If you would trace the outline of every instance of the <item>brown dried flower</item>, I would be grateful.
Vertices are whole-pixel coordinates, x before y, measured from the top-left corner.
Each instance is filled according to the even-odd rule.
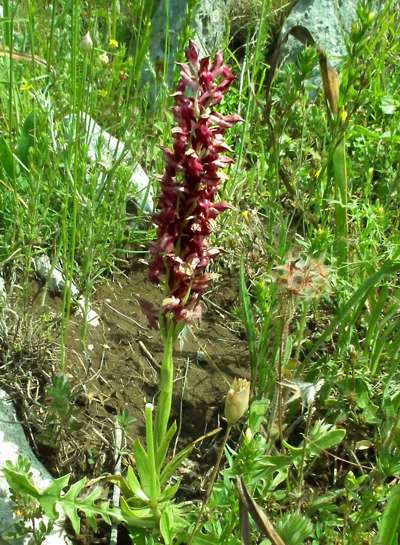
[[[320,261],[310,258],[304,259],[300,257],[296,257],[289,255],[283,265],[274,268],[275,276],[280,288],[295,297],[300,297],[309,298],[319,297],[323,292],[328,290],[328,273],[327,269]]]

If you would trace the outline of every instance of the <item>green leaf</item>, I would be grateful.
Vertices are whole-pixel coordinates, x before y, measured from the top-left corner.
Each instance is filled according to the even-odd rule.
[[[257,365],[256,334],[254,319],[250,305],[250,299],[245,280],[244,262],[242,258],[240,265],[240,274],[239,278],[240,284],[240,298],[244,316],[244,323],[246,330],[250,358],[250,362],[252,381],[256,381]]]
[[[173,513],[170,509],[166,508],[163,512],[160,519],[160,531],[166,545],[171,545],[173,538],[174,533],[173,530],[173,526],[174,522],[173,517]]]
[[[27,494],[35,499],[39,500],[41,493],[39,489],[34,486],[31,479],[27,473],[13,469],[11,467],[3,466],[3,471],[10,489],[14,492],[22,495]]]
[[[400,527],[400,485],[396,485],[392,490],[389,497],[379,526],[378,545],[397,545],[397,538]]]
[[[381,98],[381,109],[384,114],[389,115],[393,115],[395,112],[398,106],[398,101],[397,101],[390,95],[386,95]]]
[[[136,464],[136,468],[139,476],[141,487],[148,498],[151,494],[151,485],[150,481],[151,469],[148,458],[147,454],[139,439],[136,439],[133,445],[133,450]]]
[[[121,499],[121,512],[123,517],[123,521],[127,524],[128,527],[153,528],[157,525],[157,521],[154,516],[150,508],[131,508],[122,496]]]
[[[70,477],[70,473],[66,475],[61,477],[53,480],[49,486],[41,493],[40,503],[44,512],[49,519],[53,519],[58,518],[58,514],[55,508],[57,502],[60,498],[63,489],[68,485]]]
[[[89,525],[94,530],[97,526],[96,516],[100,516],[105,523],[111,525],[111,517],[121,521],[121,515],[120,511],[109,507],[108,501],[98,501],[101,497],[103,493],[102,489],[98,487],[82,498],[77,497],[86,485],[87,479],[84,478],[73,484],[64,495],[59,498],[57,503],[61,508],[66,516],[70,519],[71,523],[76,534],[80,533],[80,518],[78,512],[83,512]]]
[[[19,139],[17,145],[16,150],[16,154],[20,161],[27,167],[28,162],[29,150],[34,144],[34,133],[36,122],[36,114],[33,110],[27,117],[24,122],[21,131]]]
[[[134,496],[143,501],[146,502],[149,500],[148,498],[140,486],[140,484],[131,466],[129,466],[127,471],[127,475],[126,480],[128,485]]]
[[[194,544],[192,545],[214,545],[220,542],[217,535],[213,534],[209,534],[205,536],[199,535],[197,534],[193,539],[192,543]]]
[[[287,513],[277,522],[276,529],[286,545],[299,545],[303,544],[305,540],[313,534],[313,527],[309,519],[297,513]]]
[[[160,500],[161,501],[169,501],[174,498],[178,489],[180,485],[180,480],[179,480],[173,485],[169,486],[164,489],[161,495]]]
[[[284,440],[282,440],[282,443],[285,448],[291,453],[294,455],[302,455],[303,449],[302,447],[295,447],[291,445]]]
[[[0,162],[5,174],[9,179],[13,179],[15,175],[18,175],[17,165],[14,158],[13,154],[5,138],[0,137]]]
[[[121,521],[121,515],[119,510],[110,508],[107,502],[97,502],[102,495],[103,492],[101,488],[97,488],[83,498],[79,498],[78,496],[86,485],[86,478],[82,479],[71,486],[63,496],[62,491],[68,484],[70,476],[69,474],[53,480],[51,484],[41,492],[34,486],[28,473],[22,471],[17,471],[9,467],[4,467],[3,470],[10,488],[15,492],[31,496],[37,500],[46,516],[51,520],[55,520],[59,515],[56,509],[56,505],[60,507],[63,512],[70,520],[74,530],[78,535],[80,530],[80,518],[78,512],[80,511],[84,513],[89,524],[92,528],[96,528],[96,520],[95,516],[100,516],[107,524],[111,523],[111,517]]]
[[[253,435],[259,431],[260,427],[265,420],[265,416],[267,412],[269,401],[266,399],[256,399],[251,402],[249,410],[248,421],[248,425]]]
[[[344,438],[346,434],[346,430],[342,429],[333,429],[328,431],[327,431],[320,436],[315,438],[312,438],[312,442],[310,446],[312,452],[317,453],[322,450],[326,450],[335,446],[341,442]]]
[[[113,475],[107,476],[107,481],[117,484],[121,490],[122,495],[129,501],[133,499],[137,499],[144,503],[148,503],[149,499],[146,495],[141,487],[132,467],[128,466],[126,478],[120,475]]]
[[[273,468],[280,469],[288,466],[292,464],[292,458],[289,456],[281,455],[278,455],[274,456],[265,456],[263,459],[263,465],[270,466]],[[296,448],[291,446],[290,446],[290,448]]]
[[[160,476],[160,487],[164,484],[171,478],[175,471],[183,461],[185,459],[189,456],[194,447],[194,443],[191,443],[180,451],[164,468]]]
[[[184,459],[188,457],[195,445],[199,442],[214,435],[219,432],[221,428],[217,428],[200,437],[185,447],[166,465],[161,473],[160,478],[160,486],[166,483],[169,479],[174,473],[177,468],[182,463]]]
[[[156,461],[157,466],[160,471],[165,459],[166,455],[171,441],[176,432],[177,428],[176,422],[174,421],[165,434],[162,441],[157,450]]]

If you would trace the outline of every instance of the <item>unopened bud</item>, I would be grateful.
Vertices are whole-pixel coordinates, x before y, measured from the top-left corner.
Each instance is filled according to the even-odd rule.
[[[88,53],[92,50],[93,46],[93,42],[89,30],[82,39],[80,44],[80,48],[83,53]]]
[[[225,402],[225,418],[230,426],[234,424],[245,414],[249,406],[250,392],[250,382],[245,379],[235,378],[230,389],[229,390]]]
[[[109,64],[109,59],[108,55],[104,52],[103,53],[99,55],[99,59],[102,64],[105,65]]]
[[[253,440],[253,434],[250,428],[247,428],[244,435],[244,439],[246,444],[251,444]]]

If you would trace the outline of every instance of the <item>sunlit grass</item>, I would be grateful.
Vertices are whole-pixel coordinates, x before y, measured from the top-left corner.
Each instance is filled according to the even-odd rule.
[[[319,57],[316,47],[305,48],[293,62],[277,67],[269,98],[264,87],[270,67],[266,49],[289,2],[237,2],[238,20],[250,13],[242,47],[225,53],[237,76],[233,91],[221,104],[222,113],[240,113],[244,121],[227,136],[234,160],[220,194],[235,209],[219,221],[213,242],[224,249],[220,272],[234,277],[241,290],[236,309],[230,309],[241,321],[248,339],[253,401],[241,438],[225,447],[226,465],[210,499],[212,511],[204,527],[204,543],[241,543],[235,477],[242,474],[249,490],[290,545],[377,543],[376,535],[392,536],[389,522],[393,501],[383,524],[380,512],[388,497],[397,498],[395,484],[400,476],[399,407],[399,216],[400,71],[399,14],[394,1],[387,0],[376,13],[365,1],[347,39],[348,54],[339,68],[340,91],[334,112],[314,79]],[[4,2],[0,69],[0,260],[6,275],[17,270],[23,286],[32,275],[34,258],[46,252],[54,265],[61,262],[67,278],[62,319],[64,334],[71,314],[71,282],[89,299],[96,285],[136,255],[145,255],[154,233],[149,216],[139,211],[128,224],[126,204],[129,197],[129,167],[117,161],[108,169],[100,159],[89,164],[80,113],[89,113],[101,127],[126,143],[133,157],[147,171],[157,195],[157,177],[163,170],[162,146],[169,146],[172,122],[167,64],[152,66],[159,93],[154,94],[142,76],[144,67],[149,68],[149,43],[156,2],[112,2],[89,7],[77,0],[66,2]],[[309,262],[321,264],[326,275],[326,287],[317,300],[301,296],[289,310],[287,297],[277,282],[276,271],[291,264],[297,274]],[[64,133],[64,117],[75,113],[71,139]],[[187,524],[195,522],[197,505],[188,507]],[[89,32],[93,46],[82,47],[82,38]],[[191,26],[186,24],[180,40],[188,38]],[[316,390],[311,405],[303,393]],[[251,529],[255,541],[262,531]],[[170,53],[168,32],[164,49]]]

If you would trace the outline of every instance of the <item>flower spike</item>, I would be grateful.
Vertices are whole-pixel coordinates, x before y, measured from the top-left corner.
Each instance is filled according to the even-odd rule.
[[[230,150],[223,142],[224,132],[242,119],[237,115],[224,116],[214,110],[235,79],[228,66],[224,65],[222,52],[218,52],[213,63],[207,58],[200,59],[197,47],[191,40],[185,54],[188,63],[180,64],[180,79],[173,97],[175,104],[172,110],[176,123],[172,131],[173,142],[172,149],[164,149],[165,169],[161,182],[161,190],[154,222],[157,227],[157,238],[150,248],[151,260],[149,267],[149,278],[156,283],[164,279],[167,287],[162,313],[172,315],[176,323],[193,321],[201,316],[200,302],[202,293],[206,290],[209,277],[206,270],[209,263],[219,252],[208,247],[208,238],[212,230],[213,222],[217,216],[230,206],[224,202],[214,202],[224,174],[218,171],[230,163],[231,159],[221,154]]]

